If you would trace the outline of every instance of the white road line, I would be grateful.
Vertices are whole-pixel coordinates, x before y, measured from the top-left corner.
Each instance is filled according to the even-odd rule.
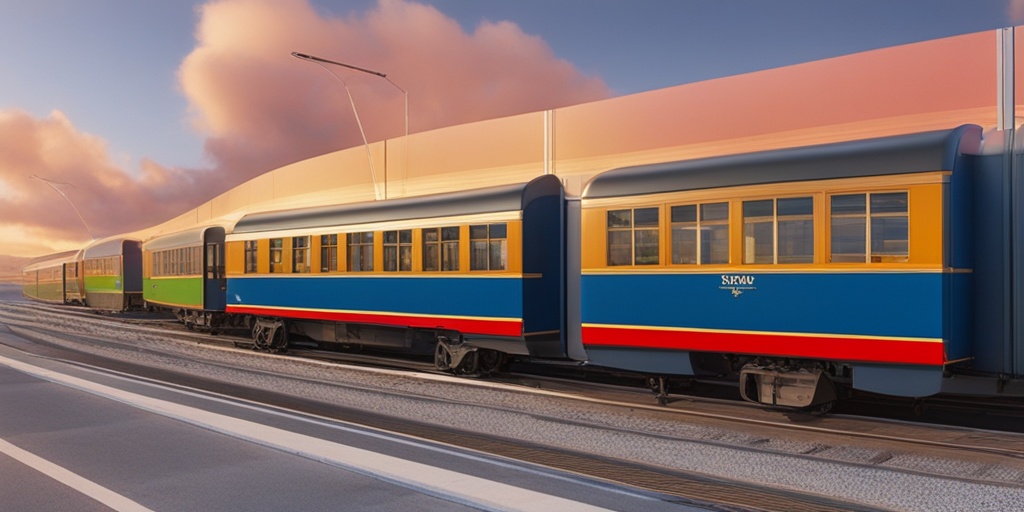
[[[131,500],[80,476],[64,468],[0,439],[0,452],[5,454],[27,466],[115,510],[123,512],[152,512],[151,510]]]
[[[426,494],[474,507],[497,511],[595,511],[604,509],[575,501],[395,457],[332,442],[202,410],[109,387],[0,356],[1,364],[42,379],[110,399],[144,410],[237,438],[343,468],[410,488]]]

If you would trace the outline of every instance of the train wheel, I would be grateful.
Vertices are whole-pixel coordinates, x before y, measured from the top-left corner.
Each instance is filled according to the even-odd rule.
[[[444,345],[445,344],[439,342],[436,346],[435,351],[435,365],[438,370],[443,371],[451,371],[452,355]]]
[[[479,351],[474,350],[464,356],[456,369],[457,373],[464,375],[479,375]]]
[[[287,352],[288,348],[287,329],[286,324],[282,323],[281,325],[273,329],[270,336],[269,351],[273,353],[283,353]]]
[[[268,350],[268,341],[266,331],[259,322],[253,324],[252,337],[254,344],[253,348],[259,350]]]
[[[493,350],[480,349],[478,358],[479,369],[481,373],[495,373],[500,372],[505,358],[503,353]]]
[[[279,320],[269,321],[264,321],[257,319],[253,326],[252,335],[255,350],[262,350],[275,353],[282,353],[286,352],[288,348],[287,327],[285,323]]]

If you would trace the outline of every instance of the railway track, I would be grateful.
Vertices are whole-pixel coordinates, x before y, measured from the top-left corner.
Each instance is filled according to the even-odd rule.
[[[537,375],[511,374],[481,379],[457,378],[432,372],[428,363],[371,356],[304,351],[302,359],[237,350],[234,338],[190,332],[148,319],[125,319],[31,305],[0,304],[0,323],[56,352],[85,354],[83,363],[147,376],[226,396],[254,396],[252,389],[226,382],[260,381],[259,401],[320,416],[366,424],[574,471],[700,502],[702,496],[747,496],[723,501],[741,508],[764,504],[766,509],[814,510],[840,508],[842,502],[797,492],[689,470],[680,462],[644,458],[546,439],[509,440],[512,435],[465,425],[453,418],[512,414],[548,425],[543,430],[598,432],[590,435],[637,438],[647,444],[720,450],[732,450],[805,461],[893,471],[905,475],[938,477],[966,483],[1024,488],[1024,437],[1004,433],[939,427],[834,415],[826,418],[770,412],[749,404],[688,397],[675,398],[667,407],[656,406],[648,390]],[[345,405],[325,406],[323,400],[274,390],[324,388],[325,396],[345,396]],[[398,403],[421,412],[410,416],[422,419],[404,426],[377,404]],[[184,373],[178,367],[202,368],[203,375]],[[438,416],[438,411],[454,408],[468,412]],[[118,358],[158,362],[131,363]],[[225,376],[246,373],[244,378]]]

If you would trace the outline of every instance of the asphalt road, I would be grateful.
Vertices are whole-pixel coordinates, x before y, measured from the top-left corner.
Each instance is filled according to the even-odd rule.
[[[19,284],[0,281],[0,301],[8,301],[19,302],[26,301],[21,294],[21,287]]]
[[[651,495],[563,473],[412,438],[401,437],[340,422],[296,414],[233,399],[137,380],[34,356],[10,347],[25,344],[0,324],[0,475],[0,508],[14,510],[123,510],[438,510],[695,510]]]

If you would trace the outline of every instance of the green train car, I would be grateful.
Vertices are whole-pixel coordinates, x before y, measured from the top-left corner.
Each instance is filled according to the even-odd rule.
[[[80,271],[82,250],[74,250],[47,256],[32,262],[23,268],[23,278],[22,295],[27,298],[44,302],[59,304],[84,304],[82,275]]]
[[[127,238],[114,238],[96,242],[86,248],[83,257],[84,288],[86,305],[92,308],[111,311],[123,311],[140,308],[143,304],[142,283],[142,256],[141,241]]]
[[[183,232],[160,236],[147,241],[143,246],[143,296],[146,308],[170,310],[189,328],[200,327],[210,329],[216,328],[224,318],[226,283],[224,273],[224,252],[225,228],[221,226],[208,226]]]

